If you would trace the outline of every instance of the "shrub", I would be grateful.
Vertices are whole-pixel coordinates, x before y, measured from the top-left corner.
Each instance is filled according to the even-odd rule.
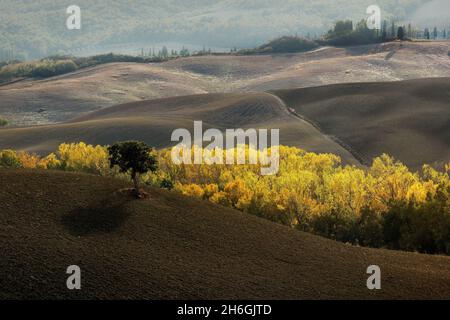
[[[54,61],[48,60],[40,63],[32,70],[30,75],[33,77],[47,78],[48,77],[59,75],[72,72],[77,70],[78,66],[71,60],[62,60]]]
[[[204,189],[203,191],[202,187],[196,184],[190,184],[184,185],[180,184],[176,184],[175,186],[175,190],[183,194],[184,195],[199,198],[203,198],[204,194]]]
[[[5,126],[8,124],[7,120],[6,120],[2,118],[0,118],[0,127]]]
[[[163,179],[160,183],[160,188],[165,189],[172,190],[174,187],[174,185],[172,181],[168,179]]]
[[[22,167],[22,163],[21,163],[18,155],[15,151],[11,150],[2,150],[4,151],[0,151],[0,167],[7,168],[18,168]]]
[[[57,164],[63,170],[83,172],[95,174],[106,175],[110,172],[109,168],[108,153],[106,148],[101,146],[93,146],[80,142],[81,143],[61,144],[58,149],[58,161],[54,161],[57,159],[48,159],[53,166]]]
[[[430,254],[441,253],[450,254],[450,205],[444,201],[437,199],[419,205],[410,203],[401,202],[393,204],[389,211],[385,214],[383,223],[384,235],[384,240],[388,248],[400,250],[417,251]]]
[[[21,165],[23,168],[32,169],[38,168],[40,160],[40,158],[39,156],[35,154],[31,154],[26,152],[20,152],[16,154],[18,155],[17,156]]]
[[[320,45],[313,41],[307,39],[294,36],[285,36],[273,40],[255,49],[244,50],[239,53],[246,54],[259,54],[282,53],[292,53],[309,51],[318,47]]]
[[[52,153],[50,154],[44,158],[41,159],[38,164],[38,168],[45,169],[59,169],[62,167],[61,162],[54,153]]]
[[[356,223],[354,231],[355,231],[355,237],[354,242],[363,246],[367,246],[372,247],[379,248],[384,246],[383,219],[383,215],[368,207],[364,207],[361,214]]]
[[[321,214],[313,219],[312,224],[313,228],[313,232],[318,234],[338,241],[356,243],[355,223],[356,225],[356,216],[350,213],[345,212],[337,209],[333,209],[328,212]]]
[[[159,57],[148,58],[124,55],[119,55],[110,53],[88,57],[77,57],[65,55],[58,56],[58,55],[49,57],[41,60],[29,62],[21,62],[15,61],[11,63],[0,65],[0,82],[5,82],[10,81],[16,78],[28,78],[30,77],[45,78],[68,73],[75,71],[78,69],[94,66],[101,64],[116,62],[133,62],[137,63],[156,62],[164,61],[168,59]]]

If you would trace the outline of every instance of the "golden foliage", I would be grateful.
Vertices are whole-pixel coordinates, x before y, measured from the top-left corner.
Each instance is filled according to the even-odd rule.
[[[378,216],[390,210],[392,202],[401,203],[423,204],[436,197],[438,189],[442,197],[447,197],[450,186],[448,171],[450,163],[442,173],[427,165],[423,166],[422,173],[412,172],[402,163],[385,154],[374,159],[370,168],[362,168],[351,166],[342,166],[340,158],[332,154],[321,154],[309,153],[294,147],[279,146],[280,157],[279,170],[276,175],[264,176],[260,174],[261,165],[229,165],[225,164],[203,165],[186,164],[176,165],[171,161],[171,151],[167,149],[160,150],[157,155],[160,170],[155,173],[149,173],[142,176],[142,180],[148,184],[159,186],[164,182],[173,185],[174,190],[188,196],[205,199],[222,205],[231,207],[289,225],[309,229],[313,221],[337,212],[353,219],[359,219],[364,211],[368,210]],[[81,142],[60,145],[57,152],[41,159],[37,155],[9,150],[0,151],[0,166],[70,170],[103,175],[120,175],[109,167],[107,147],[90,145]],[[253,152],[259,153],[246,146],[245,153],[247,157]],[[216,150],[214,154],[226,156],[226,150]],[[230,153],[238,153],[236,148]]]
[[[439,252],[446,252],[445,222],[440,226],[435,214],[450,221],[450,194],[449,163],[442,172],[427,165],[423,166],[421,173],[411,171],[402,163],[385,154],[374,159],[372,165],[368,168],[349,166],[342,166],[340,158],[332,154],[321,154],[309,153],[297,148],[280,146],[280,160],[278,174],[270,176],[260,175],[260,165],[229,165],[225,164],[203,165],[186,164],[176,165],[171,161],[171,151],[167,149],[159,150],[157,154],[160,169],[155,173],[150,173],[140,176],[144,183],[156,186],[173,186],[174,190],[188,196],[207,200],[225,206],[231,207],[300,229],[312,231],[341,240],[375,245],[381,237],[380,217],[396,215],[396,219],[404,219],[403,209],[416,217],[423,215],[433,216],[428,221],[437,221],[427,226],[439,237]],[[0,151],[0,167],[17,167],[67,170],[122,177],[119,173],[110,168],[107,149],[102,146],[92,146],[82,142],[69,144],[61,144],[56,152],[41,158],[34,154],[9,150]],[[355,232],[351,224],[355,222],[360,230],[377,230],[378,236],[374,237]],[[215,155],[225,155],[227,150],[216,150]],[[348,238],[345,229],[353,232],[353,239]],[[245,150],[247,158],[251,152],[260,152],[249,150],[248,145]],[[410,243],[415,237],[408,235],[406,242]],[[409,248],[421,247],[411,243]],[[406,207],[397,207],[403,203]],[[238,153],[235,148],[231,153]]]

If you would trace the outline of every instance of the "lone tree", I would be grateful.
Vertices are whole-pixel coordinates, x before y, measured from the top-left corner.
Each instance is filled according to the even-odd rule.
[[[149,171],[154,172],[157,170],[157,160],[151,153],[153,149],[143,142],[135,141],[127,141],[125,142],[120,142],[113,145],[108,148],[110,165],[111,167],[118,166],[121,172],[130,174],[134,184],[134,191],[137,197],[141,195],[139,187],[139,174],[143,174]]]

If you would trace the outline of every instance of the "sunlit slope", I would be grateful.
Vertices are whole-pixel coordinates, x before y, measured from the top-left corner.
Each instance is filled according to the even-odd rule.
[[[165,147],[175,144],[171,139],[172,131],[178,128],[185,128],[193,132],[194,120],[200,120],[204,122],[204,131],[208,128],[217,128],[221,130],[239,128],[255,128],[280,129],[280,143],[288,145],[298,146],[308,151],[321,152],[330,152],[341,156],[346,163],[356,164],[357,160],[344,148],[308,123],[292,115],[281,100],[276,96],[266,93],[259,94],[219,94],[199,95],[138,102],[115,106],[98,111],[76,119],[68,123],[33,127],[4,129],[0,130],[0,148],[10,148],[35,152],[45,154],[55,150],[60,143],[83,141],[93,144],[111,144],[117,141],[133,139],[142,140],[156,147]]]
[[[176,96],[206,93],[211,90],[211,84],[197,77],[170,70],[161,69],[159,65],[131,63],[111,63],[44,80],[26,81],[0,87],[0,114],[8,119],[12,125],[19,126],[54,123],[68,120],[82,114],[121,103]]]
[[[0,298],[60,299],[66,298],[213,299],[239,298],[252,299],[381,298],[448,298],[450,294],[450,262],[448,257],[443,257],[354,247],[297,231],[247,214],[161,190],[150,190],[150,199],[136,200],[116,191],[125,186],[123,182],[101,177],[50,171],[43,172],[0,170],[0,200],[2,207],[0,214],[0,248],[2,255],[0,262]],[[82,273],[82,291],[69,291],[66,287],[66,267],[75,264],[81,267]],[[372,292],[366,288],[367,267],[374,264],[380,266],[382,273],[382,290]]]
[[[324,47],[309,52],[294,54],[283,54],[248,56],[204,56],[173,60],[163,64],[164,68],[178,70],[195,74],[227,80],[231,90],[250,91],[261,91],[315,86],[347,82],[392,81],[430,77],[441,77],[450,76],[450,60],[448,56],[449,47],[447,42],[394,42],[372,45],[353,46],[344,48]]]
[[[302,89],[277,91],[276,93],[290,107],[296,112],[317,125],[326,134],[335,136],[353,149],[368,162],[374,157],[386,152],[401,160],[413,168],[418,168],[424,163],[442,165],[450,160],[450,78],[439,78],[387,83],[344,84]]]

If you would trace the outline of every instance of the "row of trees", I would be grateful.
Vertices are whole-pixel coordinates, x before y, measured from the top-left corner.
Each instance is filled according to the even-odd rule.
[[[381,30],[371,30],[367,28],[367,24],[365,20],[361,20],[355,27],[351,20],[343,20],[336,23],[333,29],[329,30],[322,39],[317,40],[320,44],[320,42],[333,45],[351,45],[366,44],[382,42],[398,39],[402,40],[409,39],[448,39],[448,32],[445,28],[441,30],[436,27],[432,29],[426,28],[423,30],[413,27],[411,23],[406,26],[397,24],[393,21],[389,24],[387,20],[382,21]]]
[[[147,49],[142,48],[141,51],[140,56],[149,58],[158,59],[166,59],[180,57],[184,57],[204,55],[208,55],[212,54],[211,48],[206,49],[205,45],[202,50],[192,51],[192,52],[187,48],[183,46],[180,51],[173,49],[169,51],[167,47],[163,46],[161,50],[155,50],[155,48]],[[230,53],[237,51],[235,49],[230,49]]]
[[[334,155],[309,153],[297,148],[280,146],[280,170],[276,176],[261,176],[259,165],[176,165],[172,163],[169,149],[154,151],[152,156],[148,158],[152,165],[158,163],[159,170],[140,175],[140,181],[149,185],[172,189],[183,194],[227,206],[305,231],[316,233],[334,239],[360,245],[434,253],[450,254],[450,181],[449,176],[450,162],[443,171],[438,171],[429,166],[424,166],[420,174],[409,170],[406,166],[386,154],[375,159],[368,169],[351,166],[342,166],[339,157]],[[128,154],[122,147],[109,148],[78,143],[60,145],[58,151],[44,158],[22,152],[6,151],[0,152],[0,166],[69,170],[126,178],[132,167],[127,165],[117,167],[121,158],[113,155]],[[111,152],[115,148],[121,152]]]
[[[390,27],[388,27],[387,21],[384,21],[382,25],[381,34],[383,39],[393,39],[397,38],[401,40],[408,39],[414,39],[437,40],[441,39],[444,40],[448,39],[449,34],[447,29],[438,29],[437,27],[431,28],[426,28],[422,30],[414,27],[410,24],[407,26],[403,25],[397,26],[393,21]]]

